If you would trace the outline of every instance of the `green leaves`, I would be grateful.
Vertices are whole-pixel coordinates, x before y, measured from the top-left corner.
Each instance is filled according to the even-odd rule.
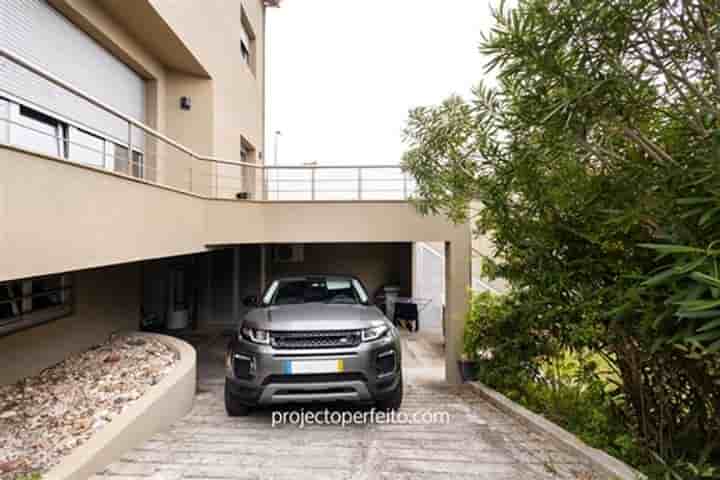
[[[720,279],[714,277],[701,272],[694,271],[689,275],[691,279],[699,282],[713,287],[720,288]]]
[[[484,35],[480,49],[497,79],[497,88],[479,85],[469,101],[454,96],[437,106],[413,110],[405,134],[410,148],[403,162],[419,183],[416,204],[422,213],[441,213],[458,222],[473,221],[476,233],[491,234],[497,254],[497,268],[491,273],[505,278],[522,301],[507,305],[507,317],[486,339],[500,349],[509,369],[531,372],[542,352],[587,348],[609,354],[621,371],[628,431],[638,432],[644,442],[664,456],[679,454],[695,459],[708,435],[687,425],[707,425],[707,431],[720,431],[720,416],[705,404],[720,405],[720,393],[706,390],[720,370],[720,274],[718,267],[720,252],[720,91],[715,54],[720,48],[717,32],[717,0],[662,1],[658,0],[595,0],[564,2],[518,0],[516,9],[500,8],[494,12],[495,26]]]
[[[663,254],[674,254],[697,253],[705,253],[705,250],[695,247],[687,246],[683,245],[661,244],[643,243],[638,244],[639,247],[651,249]]]

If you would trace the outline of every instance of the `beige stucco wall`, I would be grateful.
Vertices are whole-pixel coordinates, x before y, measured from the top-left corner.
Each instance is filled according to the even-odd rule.
[[[259,153],[264,151],[264,40],[265,12],[262,0],[249,0],[241,2],[222,0],[189,1],[185,0],[136,0],[150,3],[157,18],[138,17],[115,2],[108,0],[49,0],[57,9],[146,80],[146,118],[138,119],[200,155],[240,161],[241,139],[245,138]],[[215,172],[211,164],[192,161],[188,155],[170,146],[149,141],[146,152],[149,178],[157,178],[161,183],[187,189],[191,184],[196,192],[209,193]],[[136,38],[123,22],[130,22],[137,33],[139,21],[154,29],[160,21],[173,31],[207,71],[209,76],[202,76],[177,70],[152,54],[159,49],[171,47],[166,38]],[[243,62],[240,52],[241,3],[255,35],[255,61],[253,70]],[[192,110],[182,110],[179,105],[181,96],[189,96],[192,101]],[[123,19],[113,16],[122,13]],[[258,153],[252,160],[258,161]]]
[[[78,165],[4,148],[0,152],[0,219],[4,228],[0,231],[0,280],[25,277],[204,251],[207,246],[250,243],[372,242],[458,241],[469,242],[468,227],[450,225],[444,217],[422,217],[406,202],[245,202],[213,200],[174,191]],[[54,248],[48,249],[47,234],[51,236]]]
[[[487,233],[483,235],[473,232],[472,245],[472,259],[471,268],[474,287],[479,291],[491,291],[497,293],[503,293],[508,292],[510,287],[509,283],[502,279],[498,278],[492,280],[483,275],[483,264],[488,258],[498,262],[496,247],[493,242],[492,235]],[[471,213],[475,216],[483,206],[478,202],[474,202],[471,206]]]
[[[89,168],[24,153],[7,148],[0,148],[0,271],[0,280],[20,278],[129,262],[142,259],[163,257],[203,251],[206,238],[205,200]]]
[[[212,80],[212,99],[205,96],[192,99],[201,108],[212,107],[213,113],[212,137],[206,140],[211,144],[209,149],[198,149],[199,154],[239,161],[241,138],[245,137],[258,152],[264,151],[263,139],[264,119],[264,40],[265,12],[262,0],[248,0],[242,1],[214,0],[193,1],[181,0],[151,0],[152,4],[207,68]],[[255,73],[243,62],[240,51],[241,4],[255,34]],[[173,108],[174,99],[168,105],[168,116],[183,116],[183,112]],[[189,81],[187,92],[191,91],[193,87]],[[177,87],[179,93],[183,88]]]
[[[467,237],[469,243],[469,230],[467,226],[453,226],[444,216],[420,216],[412,205],[406,202],[388,201],[366,202],[277,202],[261,203],[222,201],[209,201],[207,210],[208,232],[208,243],[215,245],[227,244],[236,242],[249,243],[275,242],[280,243],[327,242],[350,242],[357,241],[380,242],[425,241],[446,241]]]
[[[402,202],[250,202],[215,200],[164,188],[114,174],[9,148],[0,148],[0,226],[0,280],[20,278],[206,251],[208,247],[258,243],[353,243],[435,241],[447,244],[447,292],[448,379],[456,381],[458,377],[455,362],[459,355],[470,284],[470,232],[467,226],[450,224],[446,218],[438,216],[420,217],[412,205]]]
[[[104,342],[111,333],[121,330],[130,330],[137,329],[139,324],[140,272],[138,263],[73,273],[74,292],[75,298],[73,315],[58,320],[0,338],[0,385],[10,383],[26,376],[36,374],[44,368],[62,361],[70,354],[84,351],[94,345]]]

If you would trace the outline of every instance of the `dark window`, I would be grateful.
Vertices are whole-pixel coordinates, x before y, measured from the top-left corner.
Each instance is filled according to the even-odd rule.
[[[244,9],[241,6],[240,19],[240,43],[241,57],[243,61],[250,69],[255,74],[255,40],[256,38],[252,27],[248,17]]]
[[[246,64],[250,64],[250,52],[248,48],[245,43],[246,42],[241,42],[241,53],[243,60]]]
[[[248,147],[244,144],[241,145],[240,158],[241,162],[248,163],[249,163],[250,157],[250,151]]]
[[[0,335],[6,334],[56,319],[71,313],[72,305],[72,286],[70,274],[57,275],[5,282],[0,282]]]
[[[51,126],[57,126],[61,123],[58,120],[48,115],[38,111],[29,108],[21,105],[19,107],[20,114],[25,117],[27,117],[36,121],[41,122],[47,124]]]
[[[137,178],[144,178],[144,157],[142,153],[137,151],[133,151],[132,175]]]
[[[17,283],[0,283],[0,326],[4,320],[13,318],[20,315],[21,311],[21,297],[22,295],[20,285]]]

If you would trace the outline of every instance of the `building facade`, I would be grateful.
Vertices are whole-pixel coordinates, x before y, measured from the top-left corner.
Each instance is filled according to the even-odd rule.
[[[244,312],[242,297],[259,292],[273,276],[297,271],[357,274],[372,291],[392,282],[413,295],[413,246],[418,242],[434,242],[444,248],[448,380],[457,380],[456,366],[469,289],[470,239],[468,227],[452,225],[442,217],[420,217],[407,199],[413,183],[397,166],[271,167],[264,164],[265,11],[278,3],[265,0],[133,0],[131,9],[126,0],[2,0],[0,8],[0,314],[0,384],[16,381],[106,339],[113,332],[143,328],[188,330],[207,328],[234,329]]]

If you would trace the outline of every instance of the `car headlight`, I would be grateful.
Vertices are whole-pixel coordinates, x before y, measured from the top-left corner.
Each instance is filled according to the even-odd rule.
[[[362,330],[361,338],[363,342],[367,342],[371,341],[376,340],[384,336],[389,330],[386,325],[381,325],[379,326],[373,327]]]
[[[242,338],[251,342],[259,344],[270,344],[270,336],[269,331],[252,328],[243,326],[240,331]]]

